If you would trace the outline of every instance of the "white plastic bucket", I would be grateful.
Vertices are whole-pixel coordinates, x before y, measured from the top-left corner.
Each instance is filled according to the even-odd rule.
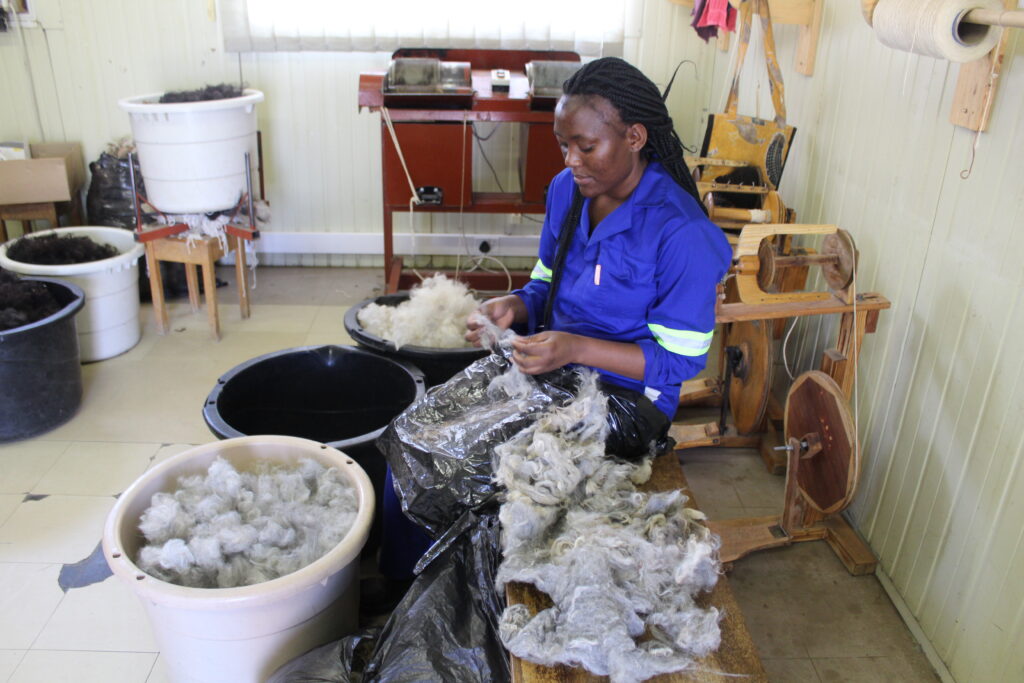
[[[249,151],[251,166],[257,163],[257,121],[255,105],[264,100],[264,93],[247,88],[241,97],[197,102],[159,103],[160,93],[121,99],[118,103],[122,110],[128,112],[148,201],[159,210],[170,213],[200,213],[227,209],[236,205],[246,188],[245,153]]]
[[[64,228],[30,233],[25,237],[32,239],[53,234],[64,236],[86,236],[98,243],[111,245],[121,252],[117,256],[85,263],[65,265],[37,265],[11,260],[6,253],[12,241],[0,246],[0,267],[22,275],[50,277],[70,282],[80,287],[86,293],[86,305],[76,316],[81,362],[102,360],[118,355],[134,347],[140,339],[141,329],[139,318],[138,259],[144,254],[144,246],[135,242],[133,231],[118,228],[85,226]]]
[[[119,497],[106,522],[102,543],[105,557],[113,572],[129,586],[144,603],[171,680],[177,683],[255,683],[264,681],[281,665],[312,648],[352,632],[357,628],[359,554],[367,539],[374,508],[373,488],[363,469],[342,452],[311,440],[282,436],[247,436],[198,446],[162,462],[139,478]],[[179,477],[204,474],[215,457],[221,456],[239,470],[246,470],[259,460],[289,464],[308,457],[338,468],[358,490],[359,508],[353,527],[338,546],[309,565],[291,574],[256,585],[223,589],[189,588],[168,583],[143,573],[131,559],[145,541],[137,527],[155,492],[176,490]]]

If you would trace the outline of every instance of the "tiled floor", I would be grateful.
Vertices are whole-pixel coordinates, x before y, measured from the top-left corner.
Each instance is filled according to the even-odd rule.
[[[105,518],[119,493],[153,464],[183,449],[214,439],[201,418],[202,402],[220,374],[255,356],[284,348],[321,343],[349,344],[341,318],[349,306],[380,291],[379,269],[259,268],[251,319],[241,321],[233,286],[219,290],[223,340],[210,340],[204,311],[193,315],[185,302],[171,304],[171,332],[162,338],[155,333],[150,307],[143,306],[144,334],[138,346],[119,357],[83,366],[85,393],[81,409],[70,422],[38,438],[0,446],[0,663],[0,680],[12,683],[157,683],[167,680],[146,616],[133,593],[105,571],[95,554]],[[739,562],[729,577],[772,681],[933,681],[934,674],[874,576],[851,577],[824,543],[807,543],[750,557]],[[742,451],[704,450],[684,454],[685,470],[700,505],[711,517],[770,514],[782,503],[782,478],[769,476],[754,453]],[[220,275],[231,281],[230,269]]]

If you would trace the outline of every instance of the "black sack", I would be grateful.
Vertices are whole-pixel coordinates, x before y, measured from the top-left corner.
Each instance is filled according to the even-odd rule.
[[[308,652],[285,665],[270,678],[269,683],[348,683],[355,681],[382,683],[419,683],[427,681],[456,681],[460,683],[500,683],[511,680],[509,657],[498,636],[498,623],[505,604],[496,591],[494,580],[500,560],[499,539],[500,527],[495,510],[481,514],[466,512],[452,527],[439,543],[442,549],[415,580],[378,635],[367,633],[350,636]],[[364,670],[360,671],[356,649],[377,639]]]

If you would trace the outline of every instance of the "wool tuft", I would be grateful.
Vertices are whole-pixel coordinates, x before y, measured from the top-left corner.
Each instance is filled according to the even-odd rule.
[[[358,322],[370,334],[392,341],[397,349],[407,345],[413,345],[434,348],[464,348],[471,345],[464,339],[467,317],[481,304],[469,291],[464,283],[437,274],[424,280],[420,285],[411,289],[409,299],[396,306],[390,306],[373,303],[367,305],[358,314]]]
[[[210,466],[206,474],[180,477],[178,491],[154,493],[150,506],[141,516],[139,527],[148,542],[138,553],[135,561],[143,571],[162,580],[184,586],[206,588],[225,588],[255,584],[289,574],[315,561],[336,546],[349,533],[358,512],[358,496],[356,490],[337,468],[328,468],[313,459],[302,459],[296,467],[267,467],[257,472],[240,472],[219,456]]]
[[[576,665],[617,682],[630,683],[666,673],[695,669],[695,660],[720,646],[719,612],[696,604],[693,597],[714,587],[719,574],[718,539],[701,523],[704,515],[685,506],[687,497],[679,491],[648,494],[635,488],[651,476],[650,459],[635,465],[605,455],[607,399],[598,389],[596,373],[584,373],[577,398],[563,407],[553,409],[511,439],[495,448],[495,479],[508,491],[501,510],[503,560],[495,580],[500,591],[509,582],[530,583],[550,597],[554,606],[532,616],[524,605],[510,605],[501,616],[498,633],[506,647],[517,656],[547,666]],[[641,643],[636,640],[646,632],[651,637]],[[519,378],[501,380],[514,386]]]

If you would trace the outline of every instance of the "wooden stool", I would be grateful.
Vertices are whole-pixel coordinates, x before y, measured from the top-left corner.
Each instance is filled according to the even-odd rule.
[[[212,335],[215,339],[220,340],[220,330],[216,294],[215,261],[225,255],[221,239],[211,237],[187,239],[179,236],[172,236],[145,241],[147,263],[153,304],[158,333],[162,335],[167,332],[169,321],[164,297],[162,278],[159,265],[160,261],[184,263],[191,308],[194,313],[199,310],[199,287],[196,265],[202,266],[203,280]],[[228,250],[235,252],[236,275],[242,318],[250,318],[250,307],[248,295],[245,250],[243,240],[233,234],[226,234]]]
[[[82,207],[76,190],[72,196],[76,198],[68,202],[49,202],[0,205],[0,242],[5,242],[9,239],[5,221],[19,221],[23,224],[22,235],[31,233],[31,220],[47,220],[53,229],[59,227],[59,215],[68,215],[68,226],[82,225]]]

